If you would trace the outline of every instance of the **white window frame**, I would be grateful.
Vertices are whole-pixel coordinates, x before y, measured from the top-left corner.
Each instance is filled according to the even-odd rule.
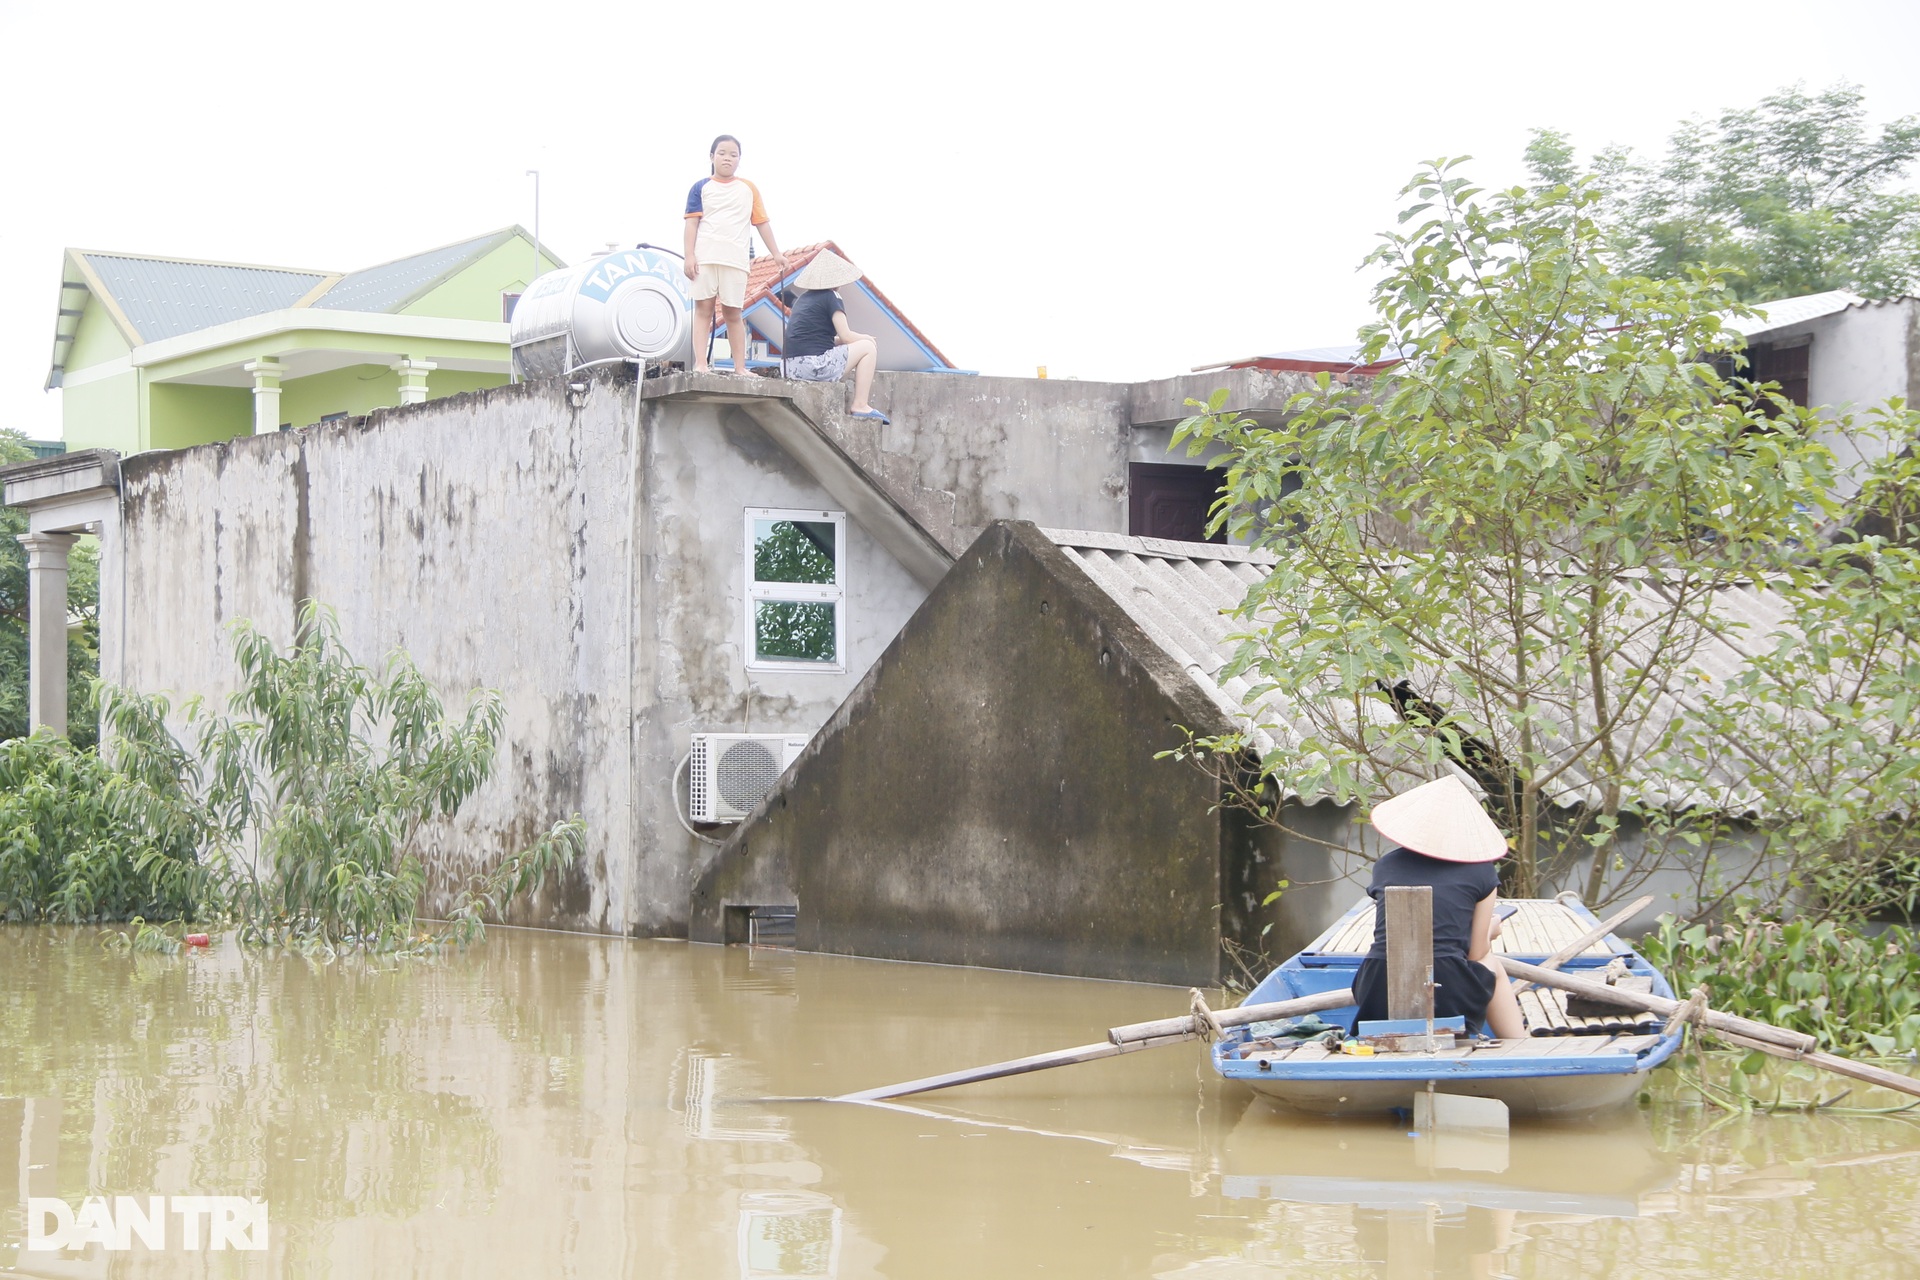
[[[800,509],[745,508],[743,526],[745,604],[743,653],[747,670],[838,674],[846,672],[847,575],[846,570],[846,516],[844,512]],[[754,578],[755,524],[762,520],[783,520],[809,522],[834,524],[834,584],[761,583]],[[758,603],[765,601],[794,602],[827,602],[835,605],[834,663],[778,659],[762,659],[757,656],[756,614]]]

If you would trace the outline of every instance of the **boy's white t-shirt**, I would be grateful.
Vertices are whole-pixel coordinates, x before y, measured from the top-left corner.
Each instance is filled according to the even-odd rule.
[[[703,265],[729,266],[744,270],[750,267],[749,244],[752,228],[769,222],[756,186],[746,179],[709,177],[696,182],[689,193],[685,217],[700,219],[695,244],[695,258]]]

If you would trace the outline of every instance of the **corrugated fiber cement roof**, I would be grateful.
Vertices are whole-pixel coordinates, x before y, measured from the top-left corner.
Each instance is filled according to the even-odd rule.
[[[1221,675],[1250,626],[1236,613],[1249,588],[1260,582],[1277,559],[1271,554],[1228,545],[1177,542],[1087,531],[1041,530],[1169,656],[1179,663],[1202,691],[1262,754],[1317,734],[1312,708],[1271,693],[1247,702],[1253,683],[1243,676],[1226,678]],[[1718,684],[1745,667],[1749,651],[1789,621],[1784,601],[1770,592],[1742,586],[1724,589],[1713,601],[1714,632],[1693,656],[1693,667]],[[1648,765],[1627,779],[1638,802],[1667,805],[1703,804],[1729,812],[1759,812],[1762,800],[1744,783],[1739,745],[1730,743],[1712,777],[1714,796],[1678,792],[1671,780]],[[1683,690],[1651,700],[1643,720],[1654,734],[1690,706],[1692,696]],[[1561,804],[1598,800],[1596,781],[1573,768],[1554,786],[1555,800]],[[1654,612],[1668,607],[1654,584],[1635,578]],[[1438,671],[1413,684],[1424,694],[1442,686]],[[1498,663],[1498,654],[1489,646],[1488,660]]]

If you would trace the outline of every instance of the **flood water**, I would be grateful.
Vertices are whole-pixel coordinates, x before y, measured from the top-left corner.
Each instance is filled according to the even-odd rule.
[[[60,1276],[651,1277],[1035,1277],[1476,1276],[1920,1276],[1920,1124],[1910,1117],[1736,1116],[1683,1103],[1673,1088],[1604,1123],[1515,1126],[1498,1172],[1452,1168],[1393,1121],[1328,1123],[1293,1116],[1213,1077],[1198,1046],[1171,1047],[882,1106],[763,1100],[837,1093],[1103,1038],[1106,1026],[1184,1013],[1185,993],[1159,988],[757,951],[494,930],[482,946],[438,962],[322,964],[219,944],[209,953],[160,958],[108,952],[92,931],[0,926],[0,1274]],[[264,1196],[271,1219],[266,1252],[154,1251],[27,1252],[25,1197]]]

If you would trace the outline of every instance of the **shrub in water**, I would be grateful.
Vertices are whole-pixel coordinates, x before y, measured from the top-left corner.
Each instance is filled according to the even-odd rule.
[[[119,771],[90,750],[77,749],[63,738],[45,732],[0,743],[0,919],[77,923],[137,916],[187,918],[197,915],[211,896],[209,869],[201,863],[198,851],[210,832],[200,809],[180,787],[177,775]]]
[[[167,724],[173,709],[165,698],[109,689],[101,700],[111,748],[106,761],[35,738],[21,750],[47,780],[12,806],[24,810],[0,862],[0,904],[15,918],[86,919],[224,914],[236,919],[244,940],[387,949],[416,943],[412,924],[427,876],[415,842],[423,823],[450,818],[489,776],[503,723],[501,700],[491,690],[475,692],[461,715],[448,716],[433,688],[405,654],[395,654],[380,673],[352,661],[331,611],[310,602],[301,612],[299,638],[283,652],[248,622],[236,624],[233,644],[242,682],[223,716],[196,698],[179,708],[194,748],[184,747]],[[498,913],[577,857],[585,831],[577,818],[561,822],[455,897],[451,935],[464,941],[480,933],[482,912]],[[106,856],[112,842],[122,841],[127,869]]]

